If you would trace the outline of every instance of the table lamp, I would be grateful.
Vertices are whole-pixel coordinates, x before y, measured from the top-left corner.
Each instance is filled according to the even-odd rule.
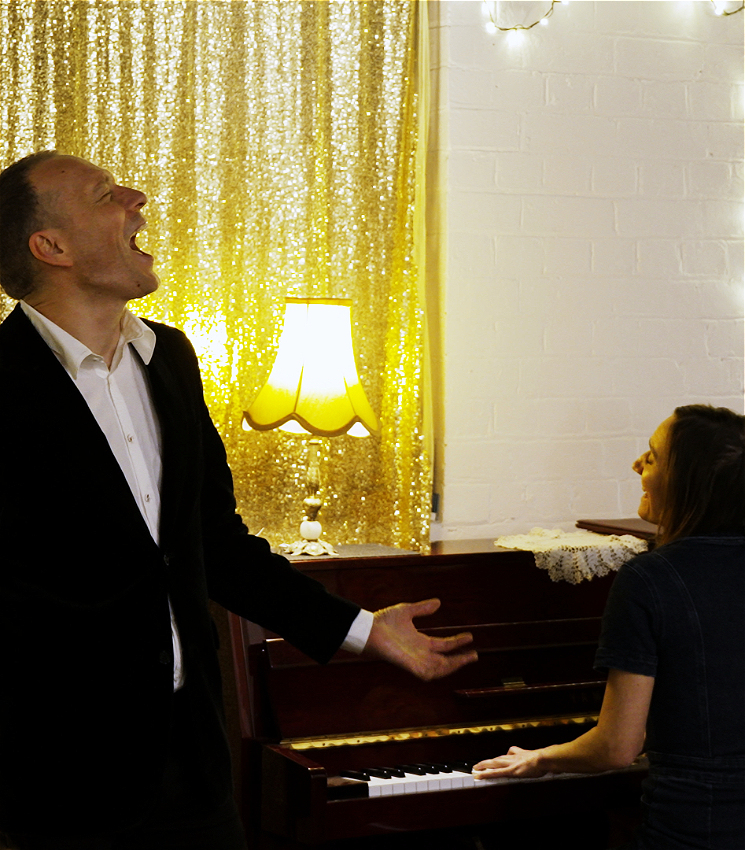
[[[358,437],[365,437],[378,431],[378,422],[361,386],[356,368],[351,331],[351,299],[309,299],[287,298],[283,328],[275,361],[270,376],[243,417],[243,429],[264,431],[276,428],[296,434],[309,434],[306,492],[306,516],[300,526],[301,539],[292,544],[285,544],[280,548],[288,555],[337,555],[332,546],[321,539],[322,527],[317,517],[323,503],[319,496],[320,474],[318,451],[322,437],[335,437],[346,433]]]

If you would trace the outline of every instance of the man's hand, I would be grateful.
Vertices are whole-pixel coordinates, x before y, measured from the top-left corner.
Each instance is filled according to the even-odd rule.
[[[441,606],[438,598],[415,603],[403,603],[374,612],[374,622],[364,651],[407,670],[425,681],[449,675],[467,664],[477,660],[477,653],[473,650],[462,652],[455,651],[471,643],[473,635],[466,633],[444,638],[435,638],[427,636],[417,630],[412,622],[414,618],[433,614]]]

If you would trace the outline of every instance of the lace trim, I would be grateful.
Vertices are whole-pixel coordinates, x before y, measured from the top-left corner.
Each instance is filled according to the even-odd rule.
[[[533,528],[529,534],[501,536],[495,540],[495,547],[533,551],[536,567],[547,570],[552,581],[565,581],[575,584],[595,576],[601,577],[619,569],[621,565],[636,555],[647,550],[647,542],[632,535],[605,535],[583,530],[567,532],[556,529]]]

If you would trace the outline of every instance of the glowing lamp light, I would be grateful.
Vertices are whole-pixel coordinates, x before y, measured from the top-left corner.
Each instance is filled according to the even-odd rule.
[[[318,453],[321,437],[333,437],[345,434],[364,438],[378,431],[378,422],[362,388],[357,372],[351,334],[351,301],[346,299],[307,299],[287,298],[284,323],[276,359],[268,379],[243,417],[243,429],[264,431],[277,428],[291,433],[308,435],[308,470],[305,499],[306,517],[300,526],[301,540],[280,547],[289,555],[337,555],[331,545],[320,539],[322,530],[317,518],[322,502],[318,495],[320,480]]]
[[[377,419],[362,389],[355,364],[351,332],[351,301],[343,299],[302,299],[288,298],[277,357],[268,380],[244,415],[244,421],[250,428],[263,431],[278,428],[295,433],[307,433],[330,438],[349,432],[352,436],[366,436],[378,430]]]

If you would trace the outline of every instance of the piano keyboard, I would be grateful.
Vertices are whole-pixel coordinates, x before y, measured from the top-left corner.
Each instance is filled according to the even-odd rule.
[[[387,767],[342,771],[340,775],[345,778],[367,783],[367,797],[389,796],[465,788],[504,780],[475,779],[469,764],[461,762],[444,763],[425,763]]]
[[[516,783],[525,784],[549,782],[560,780],[587,779],[587,774],[568,773],[548,774],[533,778],[500,777],[482,778],[466,762],[448,762],[447,764],[431,763],[344,771],[340,774],[342,782],[352,780],[357,789],[347,788],[347,793],[338,788],[330,787],[340,781],[338,776],[329,779],[328,800],[359,796],[370,798],[466,788],[475,788]],[[649,770],[646,756],[641,755],[628,767],[592,775],[595,777],[619,773],[630,773]]]

